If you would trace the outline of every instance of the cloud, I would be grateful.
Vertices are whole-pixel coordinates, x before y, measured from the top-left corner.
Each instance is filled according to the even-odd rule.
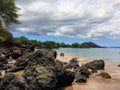
[[[18,19],[23,23],[19,25],[16,25],[11,27],[15,29],[11,29],[14,31],[26,33],[31,34],[44,35],[63,36],[73,37],[84,38],[91,38],[96,39],[105,38],[116,39],[120,39],[120,0],[27,0],[23,1],[19,0],[15,3],[21,8],[20,14],[21,12],[21,17]]]

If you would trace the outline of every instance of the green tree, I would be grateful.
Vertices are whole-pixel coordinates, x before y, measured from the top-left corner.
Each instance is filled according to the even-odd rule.
[[[7,41],[12,42],[13,38],[12,34],[10,33],[8,29],[2,26],[1,19],[0,22],[0,43],[2,43]]]
[[[18,38],[14,38],[14,42],[21,44],[29,44],[29,42],[28,38],[27,38],[23,36],[22,36]]]
[[[7,26],[13,23],[19,23],[19,21],[17,19],[19,15],[17,12],[19,9],[15,4],[15,0],[0,0],[0,19],[2,19],[2,20]]]
[[[44,43],[43,41],[43,46],[44,44],[45,48],[51,48],[49,49],[53,48],[56,48],[56,45],[54,41],[45,41]]]
[[[80,44],[76,42],[74,43],[73,44],[72,42],[71,47],[78,48],[80,47]]]

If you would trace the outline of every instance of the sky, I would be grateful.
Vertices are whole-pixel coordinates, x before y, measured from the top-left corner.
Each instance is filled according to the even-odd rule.
[[[24,36],[28,37],[30,39],[36,39],[42,41],[50,40],[60,42],[71,43],[76,42],[80,43],[85,42],[94,42],[102,46],[120,46],[120,0],[16,0],[16,5],[22,9],[18,12],[22,15],[19,18],[21,24],[17,25],[11,25],[11,31],[15,37]]]

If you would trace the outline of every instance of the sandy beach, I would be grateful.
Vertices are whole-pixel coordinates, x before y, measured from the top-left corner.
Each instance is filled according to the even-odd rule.
[[[112,62],[113,61],[104,60],[105,62],[105,69],[103,70],[99,70],[98,73],[94,74],[90,75],[90,78],[88,78],[87,83],[73,83],[73,85],[65,88],[65,90],[108,90],[106,89],[113,90],[119,90],[120,88],[120,67],[118,67],[118,64],[120,63]],[[79,65],[81,65],[91,61],[92,60],[87,59],[84,57],[79,57],[66,54],[63,56],[65,57],[61,57],[58,53],[57,59],[63,62],[69,62],[69,60],[70,60],[75,57],[76,57],[79,62]],[[105,79],[99,76],[96,75],[101,72],[103,72],[103,71],[108,73],[110,74],[112,78],[110,79]]]

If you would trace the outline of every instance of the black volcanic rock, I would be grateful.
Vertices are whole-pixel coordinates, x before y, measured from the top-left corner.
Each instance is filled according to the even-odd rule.
[[[105,66],[105,62],[102,60],[95,60],[91,62],[85,64],[85,68],[86,67],[92,70],[93,73],[97,71],[98,70],[103,70]]]
[[[84,66],[80,67],[78,67],[74,70],[75,72],[75,81],[78,82],[82,83],[83,82],[87,82],[87,77],[88,79],[90,74],[91,74],[89,70],[87,70],[89,69]]]
[[[69,61],[69,64],[74,68],[80,67],[79,66],[79,62],[78,64],[77,58],[73,58],[73,59]]]
[[[111,79],[111,77],[108,73],[104,72],[102,72],[98,74],[100,76],[107,79]]]
[[[25,79],[21,76],[20,76],[13,74],[7,74],[1,79],[0,86],[0,90],[27,90],[26,87],[26,83]]]
[[[74,79],[74,73],[70,71],[68,71],[63,68],[63,64],[60,62],[59,61],[55,62],[55,60],[54,51],[50,50],[39,50],[37,51],[29,57],[29,61],[27,67],[25,69],[23,76],[27,81],[28,87],[33,90],[57,90],[57,88],[69,85],[71,85]]]

